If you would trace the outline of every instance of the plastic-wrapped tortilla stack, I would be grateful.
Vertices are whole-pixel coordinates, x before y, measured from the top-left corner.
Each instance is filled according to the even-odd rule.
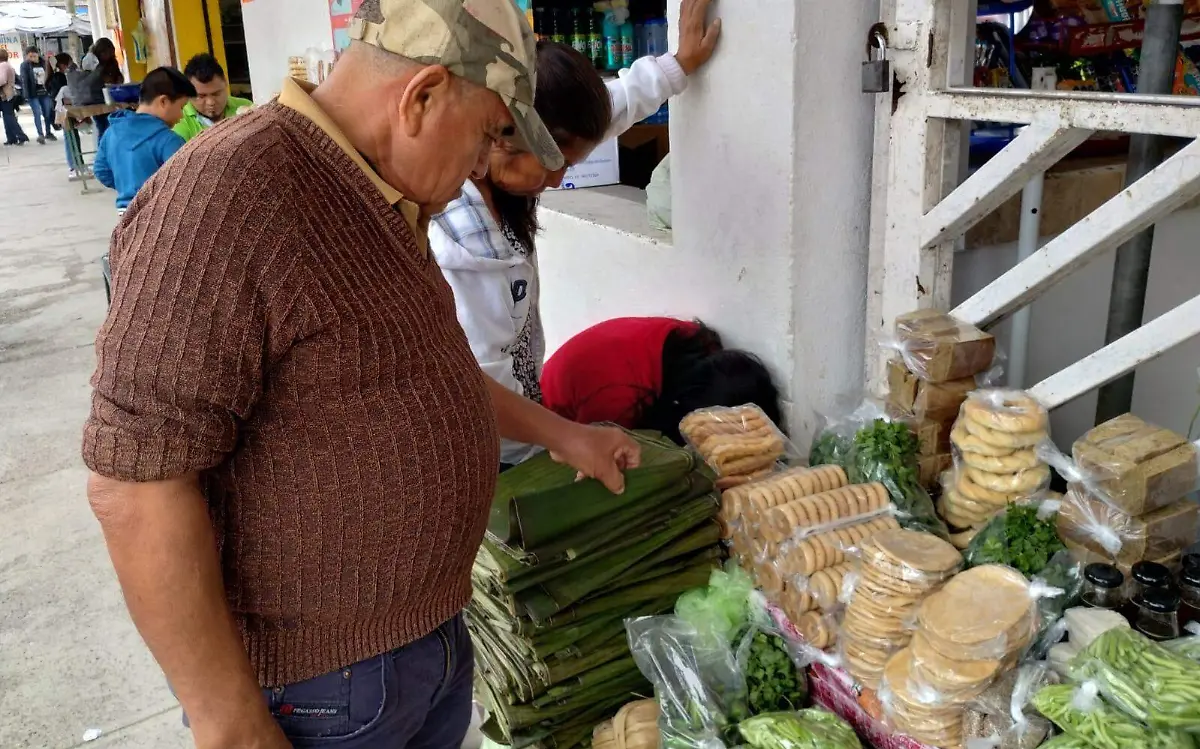
[[[1027,580],[1016,570],[996,565],[985,565],[962,572],[924,600],[917,612],[917,628],[908,647],[889,659],[880,693],[886,715],[899,730],[926,744],[951,749],[961,746],[963,705],[983,694],[997,675],[1011,668],[1035,635],[1038,622],[1034,596]]]
[[[961,568],[962,557],[951,545],[933,535],[901,529],[879,532],[862,545],[857,579],[843,621],[839,641],[846,670],[860,683],[872,688],[878,687],[889,657],[908,643],[911,637],[910,623],[926,595]]]

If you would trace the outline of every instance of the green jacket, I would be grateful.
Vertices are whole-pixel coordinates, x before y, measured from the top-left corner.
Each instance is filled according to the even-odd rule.
[[[183,109],[183,117],[173,128],[174,132],[182,137],[185,141],[189,141],[209,127],[206,118],[202,117],[190,101]],[[246,99],[230,96],[227,101],[224,118],[233,118],[240,109],[252,106],[252,102]]]

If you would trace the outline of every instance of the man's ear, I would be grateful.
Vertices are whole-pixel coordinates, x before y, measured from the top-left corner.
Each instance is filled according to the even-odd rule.
[[[454,77],[445,66],[433,65],[422,68],[405,85],[399,104],[401,123],[405,135],[410,138],[416,137],[420,132],[429,114],[438,108],[451,106],[453,96],[455,92],[455,82]]]

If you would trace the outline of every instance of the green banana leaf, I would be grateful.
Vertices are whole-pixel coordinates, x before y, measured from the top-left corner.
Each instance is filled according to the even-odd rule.
[[[557,537],[637,501],[648,494],[661,490],[690,473],[696,463],[690,451],[634,434],[642,449],[640,467],[626,472],[626,489],[622,495],[613,495],[596,480],[576,481],[575,469],[554,462],[547,453],[542,453],[503,473],[499,478],[488,525],[488,532],[498,543],[524,549],[537,548]]]

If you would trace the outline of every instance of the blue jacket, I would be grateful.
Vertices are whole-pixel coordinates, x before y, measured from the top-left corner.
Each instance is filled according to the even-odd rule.
[[[102,184],[117,191],[116,205],[120,210],[129,206],[137,192],[173,154],[185,145],[184,140],[170,129],[166,122],[152,115],[121,110],[110,115],[109,126],[100,141],[93,168],[94,175]]]

